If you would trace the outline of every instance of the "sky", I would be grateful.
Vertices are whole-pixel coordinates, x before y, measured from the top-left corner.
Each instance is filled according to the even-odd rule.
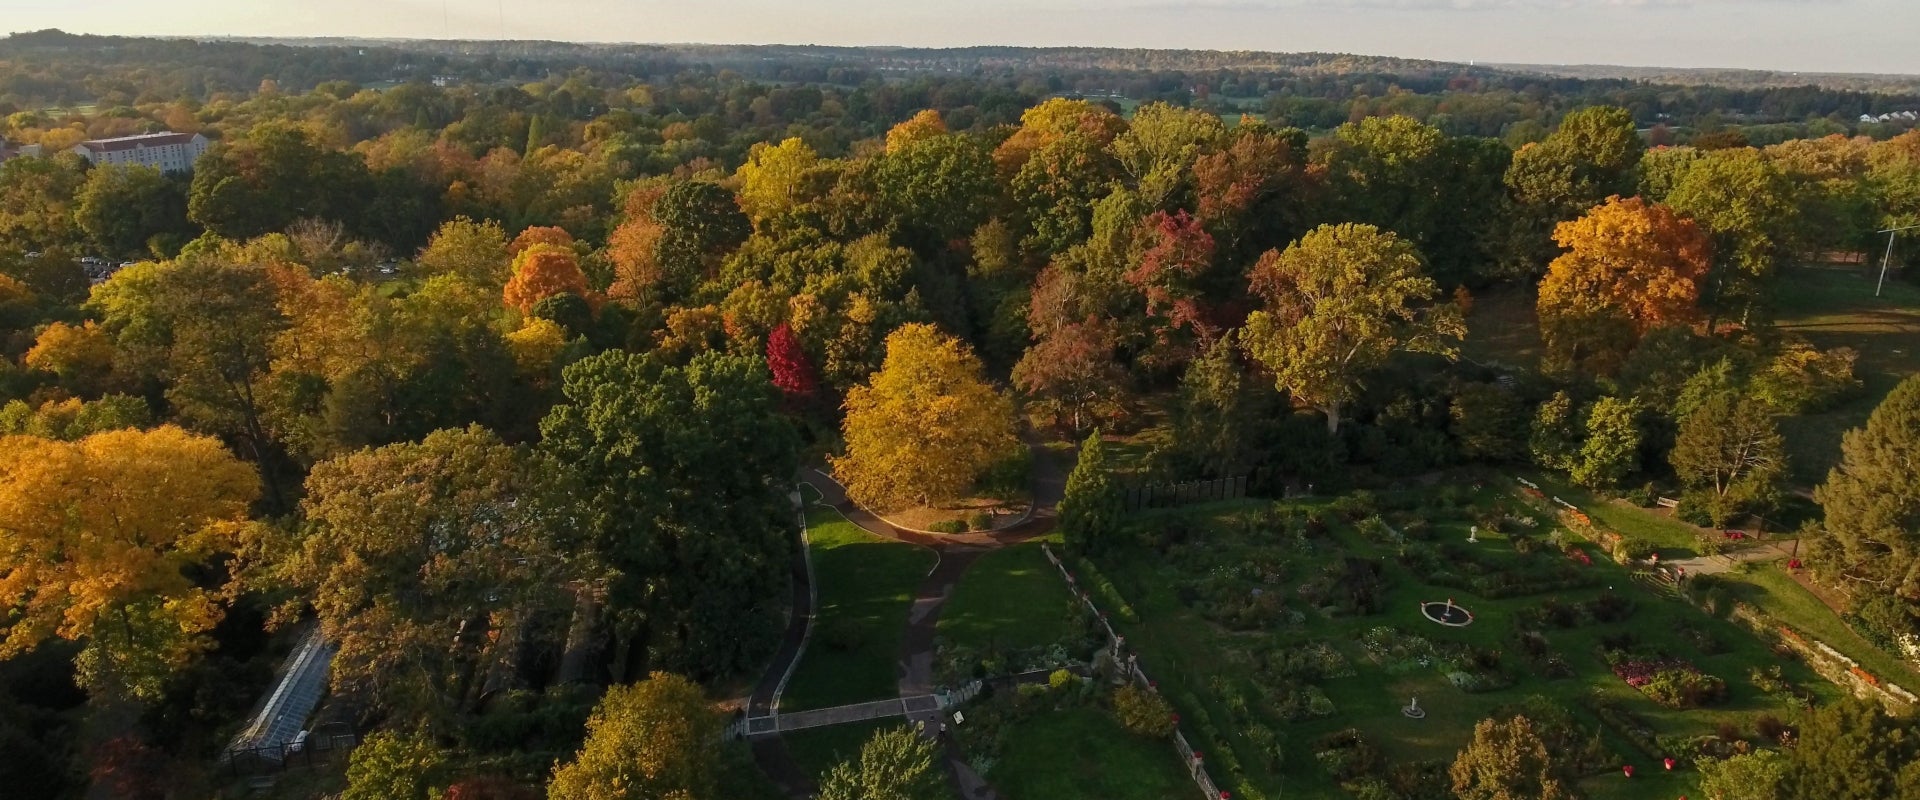
[[[170,0],[67,0],[63,2],[0,0],[0,29],[134,35],[334,36],[705,43],[948,46],[986,45],[1087,46],[1341,52],[1458,61],[1771,69],[1775,70],[1920,74],[1920,0],[671,0]]]

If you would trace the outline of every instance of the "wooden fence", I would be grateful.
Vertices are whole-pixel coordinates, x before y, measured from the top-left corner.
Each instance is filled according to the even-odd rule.
[[[1124,665],[1128,679],[1143,689],[1158,694],[1157,685],[1138,664],[1137,656],[1125,653],[1125,639],[1114,630],[1088,593],[1080,588],[1075,577],[1048,545],[1043,544],[1042,548],[1049,561],[1059,570],[1071,591],[1095,616],[1106,633],[1109,647],[1117,663]],[[1227,800],[1229,794],[1220,790],[1204,767],[1201,754],[1194,750],[1182,731],[1176,727],[1173,738],[1176,751],[1206,800]]]

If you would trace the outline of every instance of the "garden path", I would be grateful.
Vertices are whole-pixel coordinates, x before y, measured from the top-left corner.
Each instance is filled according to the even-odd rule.
[[[1031,481],[1033,500],[1031,515],[1021,523],[998,531],[951,534],[931,534],[899,529],[849,500],[842,485],[820,469],[803,469],[796,478],[821,492],[820,504],[834,508],[855,525],[875,535],[933,549],[940,559],[917,590],[907,619],[897,671],[900,698],[923,696],[933,691],[934,638],[940,613],[962,576],[982,554],[996,548],[1037,538],[1053,529],[1056,508],[1064,493],[1068,454],[1053,453],[1029,435],[1028,444],[1034,455]],[[922,732],[941,741],[951,782],[965,800],[996,800],[999,796],[968,764],[954,736],[940,736],[941,714],[936,710],[908,713],[909,723],[925,723]],[[793,798],[811,797],[812,784],[790,755],[777,733],[752,737],[755,760]],[[804,651],[805,632],[813,614],[809,595],[806,616],[795,613],[787,638],[798,643],[791,652],[784,646],[761,680],[761,687],[781,686]],[[758,687],[748,713],[776,713],[777,687],[764,696]],[[805,566],[796,561],[796,580],[801,576]],[[797,558],[806,558],[804,546]]]

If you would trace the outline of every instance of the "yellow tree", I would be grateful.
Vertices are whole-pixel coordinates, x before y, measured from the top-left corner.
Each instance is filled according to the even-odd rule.
[[[542,300],[558,294],[571,293],[584,298],[588,296],[588,284],[577,257],[571,249],[549,244],[536,244],[520,253],[514,260],[512,279],[506,284],[503,295],[505,304],[518,310],[524,315],[530,315],[534,306]]]
[[[1429,305],[1439,292],[1413,246],[1391,232],[1362,224],[1321,225],[1281,252],[1269,251],[1258,261],[1251,276],[1251,290],[1264,300],[1264,309],[1251,313],[1240,338],[1249,354],[1275,375],[1276,387],[1326,414],[1329,433],[1337,432],[1343,407],[1358,396],[1364,374],[1398,351],[1435,353],[1451,358],[1466,330],[1457,305]]]
[[[246,529],[248,508],[260,492],[256,471],[232,456],[217,440],[167,425],[150,431],[118,430],[95,434],[73,443],[28,436],[0,437],[0,600],[7,613],[0,617],[0,659],[18,655],[53,637],[88,642],[76,666],[82,681],[95,695],[152,698],[165,677],[206,646],[204,635],[223,616],[216,592],[195,584],[186,571],[237,548]]]
[[[94,322],[88,321],[80,325],[71,325],[61,322],[54,322],[41,331],[33,347],[25,354],[24,363],[31,368],[55,374],[69,387],[81,393],[91,393],[104,388],[113,369],[115,350],[109,335]]]
[[[919,112],[909,119],[896,125],[887,132],[885,139],[885,148],[887,153],[896,153],[906,146],[915,142],[939,136],[948,133],[948,127],[937,110],[927,109]]]
[[[854,500],[870,508],[889,509],[915,504],[936,504],[962,496],[994,464],[1019,451],[1012,403],[984,380],[982,365],[965,345],[926,324],[903,325],[887,337],[884,365],[866,387],[854,387],[847,395],[843,428],[847,455],[833,460],[833,467]]]
[[[573,761],[557,767],[547,789],[550,800],[718,800],[720,722],[697,685],[675,674],[656,672],[638,684],[610,688],[587,722],[587,738]]]
[[[1610,372],[1647,330],[1662,325],[1691,323],[1698,315],[1700,284],[1712,263],[1711,238],[1694,223],[1664,205],[1614,197],[1578,219],[1559,224],[1554,239],[1566,252],[1554,260],[1539,287],[1537,308],[1551,363],[1561,367]]]
[[[735,173],[741,184],[737,194],[740,209],[757,223],[762,223],[809,200],[808,175],[819,162],[816,152],[799,137],[785,139],[777,145],[760,143],[753,146],[746,161]]]
[[[452,274],[477,286],[498,290],[507,278],[511,257],[503,227],[496,221],[476,222],[464,216],[443,223],[416,259],[421,268],[429,274]]]

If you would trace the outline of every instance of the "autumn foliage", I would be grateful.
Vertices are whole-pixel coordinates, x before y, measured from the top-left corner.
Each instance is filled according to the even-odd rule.
[[[789,325],[782,323],[771,331],[767,339],[766,356],[774,385],[788,397],[796,400],[811,397],[817,389],[818,382],[815,369]]]
[[[521,231],[508,246],[508,254],[516,257],[537,245],[549,245],[570,250],[576,242],[570,233],[559,227],[544,226],[542,227],[530,227]]]
[[[518,310],[524,315],[530,315],[535,304],[548,297],[564,293],[572,293],[585,298],[588,294],[587,281],[576,257],[570,249],[543,244],[534,246],[522,252],[515,258],[512,278],[506,285],[503,297],[505,304]]]
[[[847,397],[843,429],[847,455],[833,460],[834,470],[856,503],[883,510],[918,504],[932,505],[963,496],[990,467],[1020,448],[1011,402],[986,383],[981,363],[964,344],[925,324],[907,324],[888,335],[884,368],[873,376],[869,386],[852,388]]]
[[[90,689],[145,694],[158,687],[129,685],[176,668],[201,647],[200,637],[223,616],[215,594],[191,581],[183,570],[239,548],[249,507],[260,491],[257,473],[231,455],[218,440],[165,425],[152,431],[115,430],[67,443],[23,435],[0,438],[0,588],[0,604],[11,611],[0,620],[0,659],[18,655],[53,637],[90,641],[81,668]]]
[[[1553,261],[1539,288],[1538,309],[1543,334],[1554,358],[1564,366],[1606,371],[1649,329],[1666,324],[1687,324],[1697,318],[1701,283],[1712,263],[1711,239],[1694,223],[1664,205],[1614,197],[1579,219],[1559,224],[1553,237],[1567,252]]]

